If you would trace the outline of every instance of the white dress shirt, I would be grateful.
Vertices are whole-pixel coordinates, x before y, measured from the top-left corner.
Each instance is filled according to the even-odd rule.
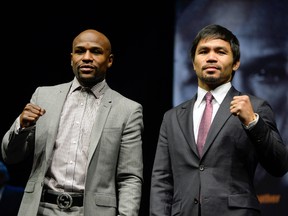
[[[198,86],[197,99],[194,105],[193,111],[193,115],[194,123],[193,121],[194,127],[194,133],[195,139],[197,139],[198,135],[198,131],[203,112],[204,112],[205,106],[206,104],[204,98],[207,91],[203,89]],[[229,82],[222,85],[211,91],[210,92],[212,93],[213,97],[212,103],[213,107],[212,120],[212,122],[219,108],[227,93],[231,87],[232,86],[230,82]],[[194,141],[196,141],[197,144],[197,140]]]

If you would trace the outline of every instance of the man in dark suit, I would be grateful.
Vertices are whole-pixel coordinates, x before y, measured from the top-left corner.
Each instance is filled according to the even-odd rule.
[[[1,161],[0,162],[0,215],[3,216],[17,216],[17,215],[22,198],[23,197],[24,189],[23,187],[17,186],[9,185],[10,177],[8,170],[5,164]]]
[[[19,212],[20,216],[53,215],[90,216],[114,216],[118,215],[137,216],[140,206],[143,178],[142,146],[143,117],[141,104],[136,102],[111,89],[106,80],[106,72],[112,65],[114,57],[109,39],[102,33],[93,29],[87,29],[77,35],[72,42],[71,65],[75,76],[72,81],[52,86],[43,86],[36,89],[29,102],[4,136],[2,143],[2,151],[3,159],[6,163],[17,164],[33,153],[33,166],[25,190]]]
[[[287,11],[288,5],[288,1],[277,0],[273,1],[267,0],[251,0],[247,1],[239,0],[190,0],[178,8],[179,16],[177,16],[175,31],[176,38],[175,41],[174,86],[173,88],[175,92],[173,98],[175,106],[191,98],[194,93],[197,89],[197,76],[193,70],[193,66],[189,56],[184,50],[190,48],[191,40],[200,28],[213,22],[229,28],[237,37],[241,45],[241,65],[233,78],[232,83],[234,87],[241,90],[257,96],[268,101],[273,110],[278,129],[285,144],[288,145],[288,117],[287,113],[288,107],[288,93],[287,89],[288,77],[288,15]],[[259,165],[256,171],[254,181],[257,195],[260,202],[261,210],[263,216],[269,216],[273,215],[282,216],[286,216],[288,211],[288,172],[281,178],[274,177],[267,172]],[[202,17],[197,19],[194,17]]]
[[[288,172],[288,150],[285,146],[277,128],[271,107],[264,99],[240,92],[233,87],[231,82],[235,73],[240,65],[240,51],[238,39],[232,32],[223,26],[213,24],[205,27],[199,32],[193,42],[190,54],[198,80],[198,87],[196,95],[191,99],[166,112],[164,116],[160,131],[152,174],[150,201],[150,216],[170,216],[174,215],[189,216],[257,216],[261,215],[260,208],[253,182],[256,168],[259,163],[264,167],[267,172],[276,177],[281,177]],[[208,91],[213,96],[212,105],[212,118],[210,127],[201,155],[198,149],[198,141],[203,139],[202,130],[199,126],[206,105],[203,99]]]

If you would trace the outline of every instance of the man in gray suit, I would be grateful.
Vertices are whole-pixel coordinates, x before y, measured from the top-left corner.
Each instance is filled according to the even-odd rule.
[[[143,121],[142,108],[140,104],[125,97],[111,89],[106,82],[106,72],[113,64],[113,56],[109,39],[102,33],[92,29],[87,29],[79,34],[73,41],[71,57],[71,64],[75,77],[71,82],[52,86],[38,87],[32,96],[30,101],[5,135],[2,142],[2,151],[4,162],[12,164],[19,163],[30,155],[34,154],[33,164],[18,215],[22,216],[45,215],[57,215],[114,216],[118,215],[137,216],[140,206],[143,178],[142,143]]]
[[[192,44],[190,54],[198,82],[197,92],[193,98],[173,108],[165,113],[161,127],[152,173],[150,200],[150,216],[170,216],[174,215],[189,216],[257,216],[261,215],[259,202],[257,198],[253,182],[256,168],[259,163],[273,176],[282,177],[288,170],[288,150],[284,144],[276,125],[273,112],[270,105],[264,100],[249,94],[239,92],[231,83],[235,73],[240,65],[240,51],[238,39],[232,32],[223,26],[213,24],[205,27],[197,34]],[[212,93],[212,119],[201,155],[198,151],[197,142],[203,138],[202,130],[199,126],[205,106],[204,98],[207,92]]]

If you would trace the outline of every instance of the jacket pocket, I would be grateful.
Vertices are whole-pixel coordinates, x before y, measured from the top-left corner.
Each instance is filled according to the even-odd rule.
[[[249,208],[250,208],[261,211],[260,210],[260,206],[259,202],[257,198],[248,194],[233,194],[235,195],[230,195],[228,198],[228,203],[229,207]]]
[[[100,206],[115,207],[116,209],[117,205],[117,201],[115,196],[111,196],[101,195],[97,194],[95,197],[95,201],[96,205]]]
[[[28,193],[34,192],[36,182],[32,181],[28,181],[25,188],[25,192],[30,192]]]

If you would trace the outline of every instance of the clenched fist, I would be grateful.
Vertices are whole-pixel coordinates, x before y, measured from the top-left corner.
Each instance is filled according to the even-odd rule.
[[[37,105],[30,103],[28,103],[24,108],[20,116],[20,122],[21,128],[26,128],[34,125],[39,118],[40,117],[45,114],[46,110],[42,108]]]

